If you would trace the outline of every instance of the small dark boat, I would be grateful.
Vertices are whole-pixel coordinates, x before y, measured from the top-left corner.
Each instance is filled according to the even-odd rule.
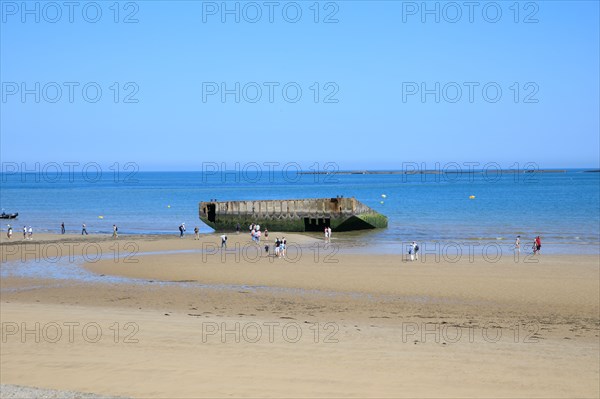
[[[0,219],[16,219],[18,217],[18,213],[8,214],[7,214],[4,212],[3,211],[1,215],[0,213]]]

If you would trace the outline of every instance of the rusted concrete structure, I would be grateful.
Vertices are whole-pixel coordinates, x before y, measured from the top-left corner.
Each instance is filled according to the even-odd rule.
[[[387,217],[379,213],[352,197],[348,198],[294,199],[284,200],[272,200],[205,202],[199,203],[199,215],[201,220],[214,229],[220,231],[234,231],[238,223],[244,231],[252,223],[260,224],[262,228],[267,228],[273,231],[288,231],[292,232],[321,231],[326,227],[330,227],[335,231],[346,231],[387,227]]]

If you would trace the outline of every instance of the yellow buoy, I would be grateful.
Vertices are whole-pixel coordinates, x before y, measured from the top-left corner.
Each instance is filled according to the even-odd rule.
[[[99,219],[103,219],[105,217],[103,216],[98,216]]]
[[[475,197],[476,196],[473,195],[469,196],[469,199],[475,199]]]

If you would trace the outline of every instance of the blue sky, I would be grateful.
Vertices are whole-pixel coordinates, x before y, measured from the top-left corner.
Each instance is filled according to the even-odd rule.
[[[435,14],[423,13],[423,2],[381,1],[318,2],[318,17],[314,2],[272,2],[273,19],[270,23],[268,2],[226,2],[229,10],[239,9],[239,23],[235,14],[223,14],[223,2],[179,1],[118,2],[119,12],[116,16],[114,2],[78,2],[72,11],[61,3],[27,2],[28,14],[21,2],[1,1],[0,76],[2,82],[0,155],[3,162],[97,162],[103,164],[136,162],[142,170],[198,170],[203,162],[296,162],[307,168],[315,162],[334,162],[341,168],[399,169],[403,162],[498,162],[502,167],[533,162],[542,167],[599,167],[600,142],[599,111],[599,2],[588,1],[495,2],[478,2],[472,11],[461,2],[427,2],[428,9],[439,10],[439,23]],[[232,91],[222,99],[222,87]],[[103,92],[93,103],[97,87]],[[422,98],[422,88],[432,91]],[[72,103],[69,98],[69,87],[73,88]],[[81,90],[87,84],[87,98]],[[32,91],[23,97],[23,88]]]

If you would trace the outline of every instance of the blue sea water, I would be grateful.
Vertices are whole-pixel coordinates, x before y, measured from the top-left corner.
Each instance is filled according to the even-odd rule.
[[[537,234],[542,237],[544,252],[600,254],[600,173],[587,173],[582,170],[568,170],[564,173],[535,173],[531,174],[497,173],[492,175],[480,173],[422,175],[376,174],[297,174],[293,172],[245,173],[232,171],[225,173],[177,172],[139,172],[126,176],[107,173],[96,179],[80,173],[66,174],[59,177],[36,173],[0,173],[0,205],[7,213],[20,212],[17,220],[2,220],[2,231],[6,233],[6,225],[11,223],[17,236],[24,225],[32,226],[35,232],[59,232],[61,222],[65,223],[68,234],[80,234],[82,222],[86,224],[90,233],[112,233],[112,224],[118,224],[120,234],[140,234],[145,233],[178,234],[178,225],[184,221],[190,233],[196,225],[204,233],[212,232],[198,217],[198,202],[207,200],[282,199],[352,196],[389,217],[388,229],[351,233],[334,233],[335,238],[383,248],[395,248],[398,243],[415,240],[419,242],[498,242],[508,246],[512,244],[516,235],[521,235],[525,248]]]

